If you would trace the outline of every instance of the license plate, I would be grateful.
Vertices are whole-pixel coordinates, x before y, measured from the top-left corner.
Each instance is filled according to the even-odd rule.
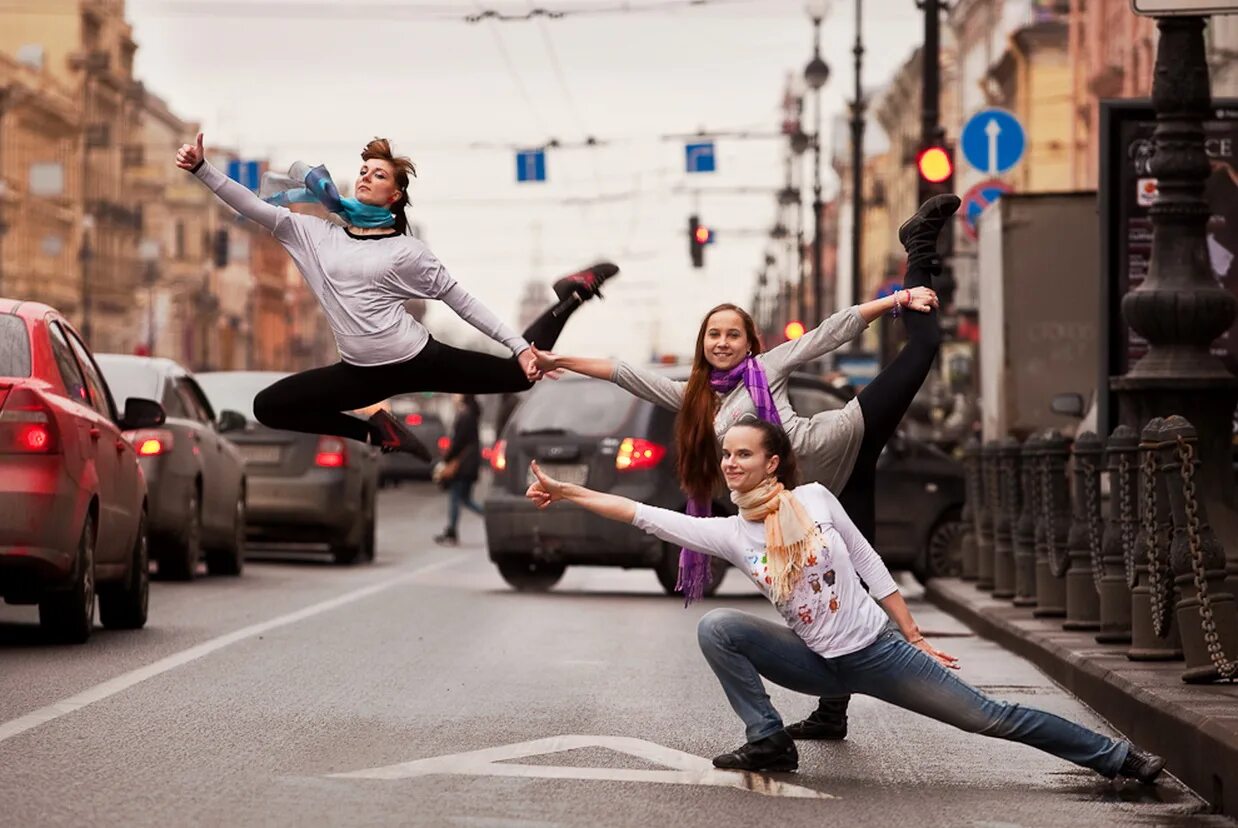
[[[280,463],[280,447],[276,445],[240,445],[240,449],[242,456],[247,464],[253,464],[274,465]]]
[[[589,467],[585,464],[538,463],[543,472],[552,478],[562,482],[582,486],[586,484]],[[527,476],[527,481],[530,485],[535,479],[530,467]]]

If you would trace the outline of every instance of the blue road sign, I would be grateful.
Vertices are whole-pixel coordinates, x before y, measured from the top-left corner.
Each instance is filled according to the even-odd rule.
[[[1023,157],[1026,147],[1026,137],[1022,126],[1013,114],[1003,109],[989,108],[977,112],[965,124],[961,134],[959,144],[965,158],[972,167],[987,175],[998,175],[1014,167]]]
[[[715,152],[714,144],[709,142],[691,143],[685,146],[686,173],[707,173],[716,171]]]
[[[541,182],[546,180],[546,162],[544,149],[518,151],[516,155],[516,177],[518,182]]]
[[[1000,199],[1003,195],[1012,191],[1008,185],[998,179],[989,179],[975,185],[967,191],[963,198],[960,211],[966,234],[973,240],[977,239],[978,222],[985,209],[990,205]]]
[[[257,192],[260,185],[260,163],[255,160],[245,161],[235,159],[228,161],[227,172],[228,177],[238,182],[252,191]]]

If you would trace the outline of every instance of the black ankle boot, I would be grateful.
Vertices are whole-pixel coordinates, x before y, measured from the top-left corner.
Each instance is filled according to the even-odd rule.
[[[786,732],[793,740],[844,740],[847,734],[847,710],[850,698],[822,699],[818,707],[804,720],[786,727]]]
[[[935,196],[925,201],[913,216],[901,225],[898,232],[898,239],[907,252],[909,268],[913,266],[926,266],[934,270],[940,270],[940,260],[937,253],[937,242],[940,232],[959,208],[961,203],[960,199],[951,193]]]
[[[1165,763],[1162,757],[1140,750],[1132,744],[1124,761],[1118,772],[1121,777],[1133,778],[1144,784],[1152,784],[1163,769]]]
[[[785,731],[779,731],[766,738],[746,744],[735,751],[717,756],[713,760],[713,766],[724,769],[768,772],[791,771],[798,769],[798,753],[794,742]]]

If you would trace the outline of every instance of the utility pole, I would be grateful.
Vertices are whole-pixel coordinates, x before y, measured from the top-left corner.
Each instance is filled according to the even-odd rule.
[[[922,59],[921,149],[941,143],[945,135],[940,124],[940,0],[919,0],[924,12],[924,40]]]

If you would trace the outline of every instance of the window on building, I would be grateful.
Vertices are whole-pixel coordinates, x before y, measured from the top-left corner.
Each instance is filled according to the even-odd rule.
[[[186,258],[186,235],[184,221],[178,220],[175,225],[175,259],[182,260]]]

